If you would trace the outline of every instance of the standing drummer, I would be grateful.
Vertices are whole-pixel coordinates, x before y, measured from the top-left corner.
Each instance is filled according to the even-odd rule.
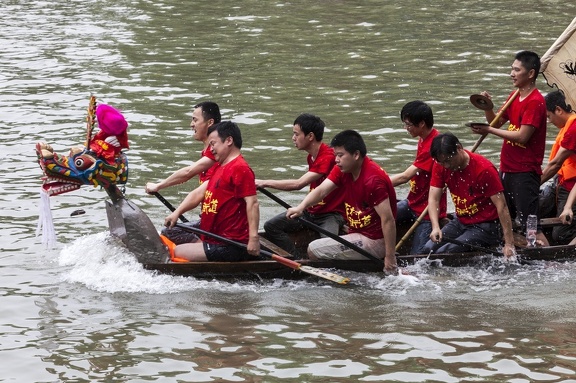
[[[541,169],[545,150],[546,130],[546,104],[544,98],[535,85],[541,65],[539,56],[535,53],[530,51],[522,51],[517,53],[511,67],[510,75],[514,85],[519,91],[518,95],[497,121],[493,121],[496,116],[492,108],[485,110],[486,120],[494,123],[490,125],[471,125],[474,133],[485,135],[490,133],[503,138],[500,165],[500,175],[503,184],[507,202],[511,215],[520,225],[525,230],[528,215],[539,215],[539,192]],[[539,227],[537,237],[544,246],[549,244]],[[507,121],[509,122],[508,129],[500,129]],[[481,94],[491,99],[491,95],[487,92]],[[513,98],[513,91],[507,99]]]

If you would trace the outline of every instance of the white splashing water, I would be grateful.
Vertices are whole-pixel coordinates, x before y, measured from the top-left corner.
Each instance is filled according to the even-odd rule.
[[[120,240],[113,237],[105,232],[82,237],[67,245],[61,251],[58,258],[59,265],[65,268],[61,278],[65,282],[82,284],[92,290],[111,293],[118,292],[139,292],[151,294],[167,294],[206,289],[224,291],[244,291],[263,292],[278,289],[296,289],[309,288],[315,281],[294,281],[274,280],[263,283],[258,283],[247,281],[233,282],[199,279],[191,277],[177,276],[162,274],[145,269],[123,245]]]
[[[157,294],[168,294],[200,290],[209,290],[264,293],[273,290],[289,290],[339,288],[338,285],[311,277],[305,280],[294,281],[274,280],[257,282],[251,281],[226,281],[201,279],[163,274],[145,269],[119,240],[104,232],[82,237],[62,249],[58,258],[59,265],[63,267],[62,278],[64,282],[81,284],[92,290],[111,293],[122,292]],[[531,266],[523,266],[506,263],[495,258],[491,263],[467,267],[446,267],[437,262],[422,260],[413,265],[405,267],[398,276],[385,276],[381,273],[362,273],[330,270],[351,278],[350,288],[355,290],[359,288],[382,293],[390,297],[434,295],[444,296],[466,292],[493,295],[489,292],[512,291],[520,292],[530,286],[561,283],[572,278],[576,271],[576,265],[541,262]]]

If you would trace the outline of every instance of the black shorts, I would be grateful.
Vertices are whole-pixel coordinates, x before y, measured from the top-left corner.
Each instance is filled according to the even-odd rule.
[[[251,255],[244,249],[235,246],[223,244],[215,244],[204,242],[203,243],[204,250],[207,260],[211,262],[234,262],[250,260],[254,260],[259,259]]]
[[[527,172],[523,173],[505,173],[501,174],[502,183],[504,188],[507,203],[512,219],[518,220],[521,228],[525,230],[526,224],[527,216],[531,214],[539,216],[539,204],[540,182],[540,176],[534,172]]]
[[[185,230],[176,226],[172,228],[163,228],[160,233],[165,236],[177,245],[181,244],[190,243],[194,243],[198,241],[199,237],[191,231]],[[199,228],[200,220],[192,222],[182,223],[183,226]]]

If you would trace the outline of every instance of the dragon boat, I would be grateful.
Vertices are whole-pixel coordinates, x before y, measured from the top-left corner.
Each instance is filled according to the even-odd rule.
[[[236,262],[171,262],[169,251],[162,241],[157,228],[147,215],[134,203],[128,199],[122,189],[126,187],[128,179],[128,162],[126,154],[122,151],[101,150],[106,147],[106,141],[92,139],[92,130],[96,122],[95,112],[96,104],[92,97],[88,111],[86,145],[72,148],[67,155],[57,154],[48,143],[36,143],[36,151],[38,162],[43,173],[42,182],[42,190],[50,197],[78,190],[83,186],[102,187],[110,198],[105,203],[110,234],[120,240],[144,268],[158,272],[199,278],[250,279],[284,278],[295,279],[310,275],[302,270],[306,267],[322,270],[336,270],[360,272],[382,272],[383,266],[382,261],[371,259],[351,261],[331,260],[310,260],[306,259],[289,261],[303,267],[286,267],[286,264],[272,259],[256,259],[252,261]],[[494,257],[497,252],[483,251],[475,251],[463,253],[416,255],[408,254],[410,243],[408,239],[398,251],[397,259],[400,266],[405,266],[424,259],[447,266],[458,266],[482,263]],[[576,259],[576,246],[569,245],[527,248],[523,242],[518,248],[519,261],[544,260],[563,261]],[[304,230],[294,235],[293,239],[303,254],[309,242],[320,235],[311,230]],[[283,251],[267,240],[265,234],[261,232],[262,248],[272,253],[287,256]],[[398,239],[406,232],[407,228],[398,228]]]

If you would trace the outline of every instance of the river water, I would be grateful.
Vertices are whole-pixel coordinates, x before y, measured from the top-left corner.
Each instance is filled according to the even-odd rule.
[[[144,270],[107,232],[103,190],[88,188],[50,199],[59,244],[49,249],[36,235],[39,207],[40,173],[33,148],[36,141],[48,141],[60,153],[85,140],[85,110],[91,93],[122,110],[130,123],[130,177],[126,192],[160,227],[167,208],[142,190],[146,181],[155,181],[198,157],[200,148],[188,128],[192,104],[209,98],[219,103],[225,118],[239,122],[244,138],[244,154],[259,178],[297,177],[305,171],[305,155],[291,147],[291,123],[300,112],[316,113],[328,123],[327,141],[339,130],[353,128],[363,132],[370,154],[392,175],[412,163],[416,145],[400,124],[399,111],[406,101],[421,99],[432,105],[438,129],[456,133],[467,147],[476,141],[463,124],[483,119],[483,113],[469,104],[469,95],[488,89],[500,105],[511,90],[509,68],[516,50],[531,49],[542,55],[576,15],[575,3],[552,0],[529,0],[518,3],[495,1],[291,1],[158,1],[94,0],[74,1],[4,0],[0,9],[0,109],[1,255],[0,381],[27,382],[223,382],[338,382],[361,381],[412,382],[576,382],[576,265],[550,262],[521,266],[494,262],[475,267],[453,268],[424,263],[406,268],[414,277],[350,274],[352,285],[340,286],[324,281],[223,282],[159,275]],[[491,136],[477,151],[498,163],[500,141]],[[283,209],[261,195],[261,223]],[[192,185],[181,185],[162,192],[167,199],[178,204]],[[303,192],[277,194],[291,204],[303,197]],[[556,129],[551,125],[547,139],[552,143]],[[541,78],[538,86],[544,93],[550,89]],[[84,209],[87,214],[71,217],[76,209]],[[400,187],[397,194],[404,196],[408,189]]]

